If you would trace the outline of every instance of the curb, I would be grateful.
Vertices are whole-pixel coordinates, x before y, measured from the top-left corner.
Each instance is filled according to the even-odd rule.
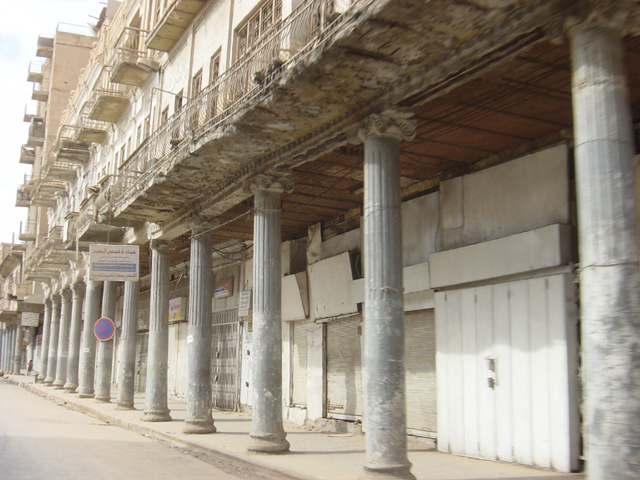
[[[245,468],[265,477],[281,480],[316,480],[315,477],[310,477],[305,475],[295,474],[285,469],[279,469],[263,463],[249,460],[241,456],[224,451],[205,447],[201,445],[181,438],[130,422],[96,410],[88,406],[75,402],[73,398],[63,399],[35,387],[30,383],[25,383],[9,376],[5,376],[4,379],[32,393],[62,406],[68,406],[81,413],[91,416],[108,424],[140,434],[149,438],[167,443],[180,445],[196,453],[212,456],[222,462],[231,464],[236,467]],[[248,453],[248,455],[259,457],[261,453]],[[198,458],[206,463],[212,463],[205,460]],[[60,405],[60,401],[65,402]]]

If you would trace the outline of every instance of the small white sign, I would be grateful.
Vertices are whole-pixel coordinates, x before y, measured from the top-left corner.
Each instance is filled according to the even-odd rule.
[[[246,317],[249,315],[249,311],[251,304],[251,295],[253,291],[249,290],[239,292],[239,298],[238,317]]]
[[[186,297],[177,297],[179,298],[169,299],[169,321],[179,321],[185,319],[186,312],[187,306]]]
[[[38,327],[40,315],[38,313],[30,312],[23,312],[22,315],[21,321],[21,325],[27,327]]]
[[[139,245],[118,245],[90,244],[90,268],[89,279],[93,281],[139,281]]]

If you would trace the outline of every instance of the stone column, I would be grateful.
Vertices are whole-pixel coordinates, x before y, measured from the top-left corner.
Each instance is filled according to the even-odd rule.
[[[60,325],[61,302],[61,298],[60,294],[52,295],[52,305],[51,324],[48,350],[47,373],[44,383],[50,384],[54,383],[57,364],[57,355]]]
[[[0,325],[0,376],[4,375],[5,371],[4,364],[4,358],[6,351],[6,331],[5,329],[6,327],[4,323]]]
[[[640,282],[637,223],[637,208],[635,199],[633,162],[634,146],[628,89],[626,83],[624,46],[621,35],[604,27],[583,25],[571,29],[571,47],[575,151],[579,246],[583,387],[583,415],[588,479],[637,479],[639,469],[640,419],[640,378],[637,373],[640,359]]]
[[[398,114],[373,114],[365,121],[358,134],[364,141],[365,152],[364,165],[364,252],[365,290],[364,315],[364,359],[366,439],[367,462],[364,468],[367,476],[387,478],[415,478],[410,472],[411,465],[407,456],[404,354],[404,313],[403,296],[400,177],[399,162],[399,143],[402,138],[413,138],[415,133],[413,124],[406,120],[406,116]]]
[[[41,346],[40,351],[40,369],[39,376],[43,381],[46,377],[47,373],[48,355],[48,351],[51,327],[52,307],[52,302],[51,298],[47,298],[44,303],[44,310],[43,329]]]
[[[134,409],[134,396],[136,337],[137,331],[139,289],[139,282],[135,281],[127,281],[124,288],[123,313],[121,335],[119,346],[118,394],[117,401],[117,409],[128,410]]]
[[[94,381],[96,349],[96,338],[94,332],[94,327],[96,322],[100,317],[100,305],[102,282],[98,282],[89,280],[87,284],[84,313],[84,325],[82,335],[82,344],[80,353],[79,380],[78,392],[80,398],[90,398],[94,396]]]
[[[21,373],[22,355],[23,348],[22,347],[23,338],[24,334],[22,326],[19,324],[15,326],[15,343],[13,355],[13,374],[18,375]]]
[[[152,252],[151,269],[150,303],[149,338],[146,389],[146,406],[142,420],[152,422],[170,421],[171,417],[168,408],[168,391],[167,380],[168,358],[168,333],[170,245],[165,241],[152,240],[151,245]]]
[[[59,333],[58,344],[58,351],[55,380],[52,385],[61,389],[66,382],[67,368],[67,364],[69,349],[69,331],[71,319],[71,298],[72,296],[71,289],[66,288],[61,291],[61,309]]]
[[[82,319],[82,311],[86,288],[85,282],[78,282],[73,285],[72,290],[72,305],[71,322],[69,340],[69,350],[66,382],[63,388],[72,392],[76,390],[78,386],[80,348]]]
[[[107,341],[99,341],[97,349],[97,368],[95,384],[95,400],[106,403],[111,401],[112,369],[114,337]],[[114,320],[116,311],[116,305],[117,283],[112,281],[105,281],[104,286],[102,302],[102,311],[101,316]]]
[[[189,307],[188,320],[189,324],[187,342],[188,353],[187,388],[187,413],[183,433],[200,434],[216,432],[212,415],[211,356],[212,340],[212,234],[210,230],[213,223],[199,218],[191,218],[190,225],[192,234],[191,241]]]
[[[283,426],[282,413],[282,338],[281,303],[281,193],[293,190],[293,183],[287,177],[275,178],[264,175],[258,175],[253,185],[255,210],[254,216],[253,311],[253,372],[252,376],[253,388],[252,426],[248,450],[262,452],[279,452],[288,451],[289,446]]]
[[[27,331],[27,337],[29,341],[27,348],[26,356],[27,366],[29,361],[32,361],[32,365],[35,365],[35,361],[36,335],[36,327],[29,327]],[[33,372],[33,367],[32,370]]]

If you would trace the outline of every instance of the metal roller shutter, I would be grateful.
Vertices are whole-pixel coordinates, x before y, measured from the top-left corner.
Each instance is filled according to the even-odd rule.
[[[333,320],[327,323],[327,412],[329,418],[348,419],[353,420],[362,416],[363,396],[362,391],[361,356],[361,314],[356,314],[345,318]]]
[[[239,326],[237,314],[237,308],[230,310],[213,313],[212,338],[212,396],[214,408],[235,411],[239,405],[239,362],[238,357],[240,350],[240,343]]]
[[[135,393],[144,393],[146,389],[147,362],[148,348],[148,333],[137,333],[136,354],[136,363],[135,388]]]
[[[405,313],[405,367],[407,410],[407,428],[414,431],[433,433],[437,432],[437,409],[435,360],[436,356],[435,329],[435,317],[433,309]]]

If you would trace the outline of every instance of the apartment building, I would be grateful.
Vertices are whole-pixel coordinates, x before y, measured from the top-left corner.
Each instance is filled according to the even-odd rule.
[[[44,305],[40,372],[46,382],[111,402],[111,384],[118,383],[118,406],[131,408],[134,391],[145,392],[147,421],[170,421],[167,395],[187,398],[186,433],[213,434],[217,429],[212,409],[251,409],[253,421],[249,450],[276,453],[289,450],[282,419],[366,432],[368,474],[411,479],[405,435],[435,438],[440,451],[570,472],[586,467],[590,478],[635,478],[640,390],[633,376],[640,325],[634,126],[638,116],[638,6],[633,2],[341,0],[127,0],[108,3],[92,37],[75,40],[86,56],[72,55],[79,74],[61,115],[43,120],[48,133],[34,152],[34,180],[24,200],[37,235],[27,241],[23,272]],[[93,275],[91,247],[106,252],[138,252],[139,276],[126,282]],[[96,341],[96,321],[103,316],[115,321],[114,333]]]

